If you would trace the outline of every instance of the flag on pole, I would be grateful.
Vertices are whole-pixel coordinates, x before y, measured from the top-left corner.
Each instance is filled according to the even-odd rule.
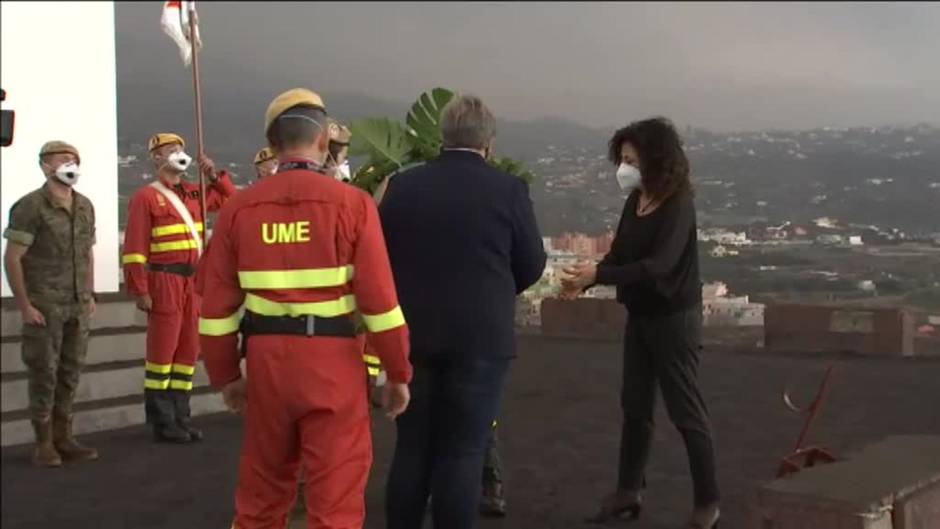
[[[179,46],[181,58],[187,67],[191,64],[193,45],[190,39],[190,12],[195,13],[195,2],[174,0],[164,2],[161,20],[162,30]],[[195,31],[195,45],[197,50],[201,49],[202,45],[197,24]]]

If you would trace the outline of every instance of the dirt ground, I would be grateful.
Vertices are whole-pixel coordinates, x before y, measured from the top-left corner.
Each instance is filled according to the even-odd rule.
[[[712,347],[702,361],[702,382],[715,426],[723,504],[723,527],[735,529],[748,527],[750,501],[757,485],[770,479],[780,458],[793,447],[802,419],[786,410],[779,399],[782,385],[792,382],[796,401],[804,402],[811,397],[828,363],[837,365],[831,395],[810,440],[842,453],[848,448],[892,434],[940,434],[940,407],[936,406],[940,365],[937,360],[777,357],[767,354],[728,353]],[[618,399],[620,364],[619,345],[612,343],[556,340],[522,337],[501,417],[509,517],[499,521],[480,521],[479,528],[553,529],[586,527],[581,518],[594,511],[597,500],[614,485],[619,429]],[[12,447],[2,451],[2,527],[14,529],[32,529],[61,527],[99,529],[226,528],[230,525],[236,461],[240,442],[240,422],[225,414],[198,418],[207,440],[196,446],[159,446],[151,444],[145,428],[137,427],[87,437],[102,453],[101,461],[53,471],[30,468],[27,447]],[[648,478],[649,488],[643,519],[630,527],[650,529],[680,529],[690,509],[691,491],[682,441],[661,411]],[[376,459],[367,495],[367,529],[383,528],[383,487],[393,443],[393,426],[379,416],[375,421]]]

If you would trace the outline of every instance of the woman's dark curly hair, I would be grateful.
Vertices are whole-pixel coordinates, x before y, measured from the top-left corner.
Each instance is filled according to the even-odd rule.
[[[613,164],[619,166],[621,162],[621,149],[624,143],[628,143],[634,147],[638,153],[643,187],[656,200],[663,201],[674,195],[692,192],[689,163],[684,151],[682,141],[671,121],[662,116],[638,121],[616,131],[609,143],[608,157]]]

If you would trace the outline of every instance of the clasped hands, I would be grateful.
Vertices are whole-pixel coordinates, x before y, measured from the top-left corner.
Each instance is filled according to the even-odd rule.
[[[563,269],[565,275],[562,279],[562,290],[559,296],[565,300],[570,300],[578,298],[583,290],[596,282],[597,264],[589,262],[582,262],[577,264]]]

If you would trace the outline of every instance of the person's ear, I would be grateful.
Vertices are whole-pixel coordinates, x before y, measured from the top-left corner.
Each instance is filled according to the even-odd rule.
[[[317,136],[316,143],[317,150],[322,151],[328,158],[329,154],[329,133],[322,133]]]

